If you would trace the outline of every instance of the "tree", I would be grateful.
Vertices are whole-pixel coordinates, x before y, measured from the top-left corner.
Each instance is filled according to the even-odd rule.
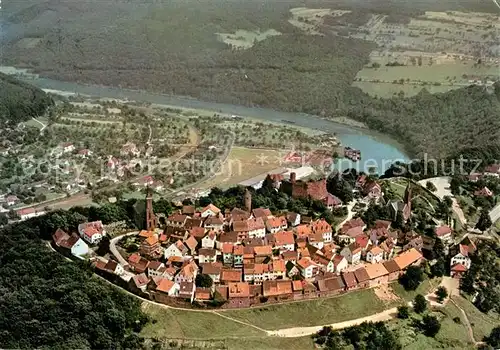
[[[413,306],[414,310],[416,313],[420,313],[424,312],[427,308],[427,301],[423,295],[419,294],[414,298]]]
[[[484,342],[495,349],[496,349],[500,348],[500,326],[496,326],[498,327],[493,328],[489,336],[485,336],[484,338]]]
[[[421,325],[425,335],[430,337],[434,337],[439,331],[441,326],[439,321],[436,316],[430,315],[425,315],[422,320]]]
[[[195,282],[197,287],[209,288],[212,287],[213,281],[211,277],[209,275],[205,274],[197,274]]]
[[[6,225],[8,222],[8,216],[4,213],[0,213],[0,226]]]
[[[441,303],[445,300],[448,295],[447,289],[443,286],[439,286],[435,293],[437,297],[439,302]]]
[[[406,290],[413,290],[417,289],[417,288],[423,280],[424,279],[423,272],[421,268],[417,266],[410,266],[405,273],[400,279],[400,283],[403,285]]]
[[[434,255],[439,258],[438,259],[435,264],[432,265],[430,269],[432,276],[437,277],[442,277],[446,272],[446,267],[444,259],[438,255]],[[437,241],[441,242],[442,241],[438,239]]]
[[[103,237],[99,244],[98,248],[96,252],[98,255],[103,256],[110,252],[110,239],[107,235]]]
[[[426,184],[426,189],[432,192],[435,192],[437,190],[435,186],[431,181],[427,181]]]
[[[409,318],[410,313],[409,311],[409,307],[406,305],[401,305],[403,306],[399,306],[397,310],[398,310],[398,315],[397,313],[398,318],[405,319]]]
[[[478,229],[483,232],[485,231],[492,226],[492,222],[489,214],[487,210],[483,209],[482,208],[480,216],[477,223],[476,222],[475,228]]]

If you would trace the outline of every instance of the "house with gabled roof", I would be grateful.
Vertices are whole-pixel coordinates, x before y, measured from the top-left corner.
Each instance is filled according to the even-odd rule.
[[[401,270],[403,270],[412,265],[418,265],[421,261],[423,258],[422,254],[418,251],[413,248],[400,254],[393,259]]]
[[[285,251],[291,251],[295,250],[295,239],[292,231],[280,231],[266,237],[268,241],[272,245],[274,249],[278,249],[282,253]]]
[[[81,257],[89,253],[89,248],[87,244],[79,237],[74,233],[70,235],[61,229],[57,229],[55,233],[52,236],[55,245],[63,250],[68,252],[77,257]]]
[[[332,259],[334,270],[331,272],[340,273],[346,269],[347,269],[348,265],[348,263],[347,259],[343,256],[339,254],[336,254]]]
[[[219,261],[214,263],[208,263],[200,264],[202,271],[202,273],[211,277],[214,283],[219,283],[222,269],[222,265]]]
[[[171,297],[177,297],[181,286],[177,283],[168,279],[159,277],[154,277],[152,280],[152,287],[156,292],[165,294]]]
[[[365,288],[369,286],[370,277],[369,276],[367,273],[366,269],[363,267],[359,268],[354,271],[353,272],[355,276],[358,283],[359,288]]]
[[[356,218],[348,221],[341,227],[338,233],[338,237],[339,241],[344,242],[350,244],[354,242],[356,237],[363,234],[363,232],[366,227],[366,225],[361,218]]]
[[[194,299],[195,288],[195,283],[193,282],[182,282],[180,283],[179,284],[179,288],[178,297],[180,298],[189,300],[192,303]]]
[[[233,282],[238,282],[242,281],[242,270],[240,269],[234,269],[222,268],[221,273],[220,279],[221,283],[223,283],[227,284]]]
[[[215,247],[216,237],[217,239],[215,231],[210,231],[202,238],[201,243],[202,248],[207,248],[214,249]]]
[[[269,298],[273,298],[277,300],[285,300],[291,298],[293,293],[292,284],[291,280],[275,280],[271,281],[263,281],[263,293],[264,297]]]
[[[164,256],[167,261],[170,257],[175,256],[182,258],[183,257],[187,254],[188,250],[188,248],[184,245],[182,241],[178,240],[165,249],[164,250]]]
[[[198,252],[198,259],[199,263],[215,263],[217,259],[217,252],[215,249],[211,248],[200,248]]]
[[[218,216],[221,212],[221,210],[211,203],[201,210],[200,214],[202,218],[210,217],[214,217]]]
[[[190,236],[188,238],[184,240],[184,244],[189,250],[189,254],[194,255],[198,244],[198,242],[194,237]]]
[[[87,243],[92,244],[98,244],[106,233],[102,221],[93,221],[95,222],[90,222],[79,224],[78,229],[79,234]]]
[[[340,255],[344,256],[350,264],[357,264],[360,262],[361,258],[362,248],[360,247],[355,243],[348,245],[341,250]]]
[[[330,224],[324,219],[322,218],[311,222],[311,229],[313,233],[317,234],[321,234],[322,236],[323,241],[326,243],[332,242],[332,228]]]
[[[224,227],[224,222],[220,217],[216,216],[208,216],[203,223],[203,227],[207,228],[205,229],[213,230],[217,232],[223,231]]]
[[[472,252],[474,250],[469,248],[471,247],[465,244],[458,244],[458,249],[454,249],[455,255],[453,255],[450,262],[450,266],[452,267],[457,264],[460,264],[464,266],[468,271],[469,267],[470,269],[471,263],[470,255]]]
[[[176,283],[180,284],[183,282],[194,282],[198,273],[198,267],[194,261],[195,260],[191,260],[183,263],[183,266],[182,266],[177,274],[174,279]]]
[[[384,252],[379,246],[372,245],[367,251],[366,256],[366,261],[373,264],[381,262],[383,260]]]
[[[320,272],[321,268],[321,267],[310,258],[301,258],[296,264],[301,274],[304,278],[309,279],[314,277]]]
[[[352,272],[342,272],[341,276],[344,282],[346,291],[347,290],[351,290],[359,288],[358,287],[358,283],[356,279],[355,274]]]
[[[443,225],[441,226],[436,227],[434,231],[437,238],[441,240],[445,245],[450,245],[453,241],[452,233],[452,229],[447,225]]]
[[[380,285],[380,284],[384,283],[388,283],[388,277],[389,273],[386,269],[382,263],[378,263],[374,264],[369,264],[365,265],[365,269],[370,279],[370,283],[369,281],[370,286]]]
[[[265,219],[269,218],[273,216],[271,212],[268,208],[256,208],[252,210],[252,213],[255,218],[260,218]]]
[[[334,277],[330,277],[322,279],[319,279],[317,282],[318,290],[321,294],[326,295],[333,295],[341,293],[345,290],[345,286],[344,282],[340,276],[336,276]]]
[[[246,282],[232,282],[228,284],[228,296],[229,298],[228,303],[230,307],[246,307],[250,306],[250,285]]]

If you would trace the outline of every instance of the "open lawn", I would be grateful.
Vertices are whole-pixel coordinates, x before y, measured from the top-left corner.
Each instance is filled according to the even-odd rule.
[[[441,86],[429,85],[404,84],[382,83],[368,82],[362,81],[358,81],[353,83],[353,87],[354,86],[359,88],[369,95],[384,98],[390,98],[396,96],[401,92],[403,92],[405,97],[410,97],[418,94],[424,88],[432,94],[446,92],[454,89],[458,89],[463,86],[456,85],[452,86],[448,85],[439,85]]]
[[[224,318],[213,313],[168,309],[162,307],[149,304],[143,304],[143,311],[152,319],[141,332],[141,336],[148,338],[156,338],[160,339],[171,338],[196,339],[205,339],[203,340],[233,338],[238,339],[241,337],[253,337],[266,336],[266,334],[256,329]]]
[[[231,150],[227,160],[223,165],[221,170],[217,176],[202,185],[203,188],[211,188],[215,186],[226,188],[239,183],[243,181],[275,169],[281,166],[280,162],[285,154],[276,150],[258,149],[254,149],[239,147],[233,147]]]
[[[485,314],[478,310],[470,301],[466,299],[461,296],[452,297],[457,304],[457,305],[465,311],[471,324],[472,329],[475,337],[477,341],[481,341],[484,337],[484,336],[489,335],[492,329],[500,324],[500,315],[495,315]]]
[[[232,310],[224,312],[224,315],[270,330],[300,326],[305,327],[340,322],[367,316],[380,312],[396,304],[397,302],[385,303],[376,296],[372,289],[353,292],[341,296],[330,298],[322,298],[315,300],[283,304],[243,310]]]
[[[427,294],[433,289],[433,286],[437,286],[440,282],[440,278],[430,280],[426,279],[422,282],[415,291],[406,291],[402,285],[398,282],[395,282],[390,285],[393,291],[397,296],[406,301],[412,301],[416,295],[421,294],[425,296]]]

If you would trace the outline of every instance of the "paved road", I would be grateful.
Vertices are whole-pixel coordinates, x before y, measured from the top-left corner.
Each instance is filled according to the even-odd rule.
[[[115,257],[121,265],[125,266],[129,265],[127,261],[123,258],[116,247],[116,243],[122,239],[122,238],[127,237],[132,235],[136,235],[139,233],[136,231],[132,232],[130,232],[126,234],[118,236],[115,237],[110,240],[110,251]]]

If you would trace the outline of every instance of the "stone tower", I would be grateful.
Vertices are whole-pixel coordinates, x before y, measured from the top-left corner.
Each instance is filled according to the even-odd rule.
[[[245,205],[245,209],[247,212],[251,212],[252,206],[252,196],[249,190],[247,189],[245,190],[244,201]]]
[[[411,206],[412,196],[411,183],[410,179],[408,179],[408,183],[406,188],[405,191],[404,197],[403,216],[404,220],[407,221],[411,216]]]
[[[146,230],[150,231],[154,231],[156,228],[157,224],[157,220],[153,210],[153,198],[152,193],[149,187],[147,188],[146,203]]]

